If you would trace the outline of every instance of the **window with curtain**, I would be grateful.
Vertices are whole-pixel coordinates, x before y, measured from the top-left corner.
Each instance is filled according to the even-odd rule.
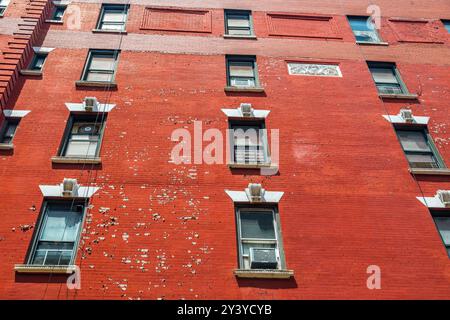
[[[284,268],[284,263],[281,251],[281,246],[277,213],[274,209],[266,208],[243,208],[237,208],[239,253],[240,268],[245,269],[280,269]],[[261,264],[255,268],[255,261],[252,261],[252,251],[262,253],[267,256],[268,260],[273,264]]]
[[[366,16],[347,16],[348,20],[353,32],[357,42],[369,42],[376,43],[381,42],[380,38],[376,29],[376,27],[371,18]]]
[[[249,36],[253,35],[253,27],[251,15],[251,11],[231,10],[225,10],[225,33],[228,35]]]
[[[101,30],[120,31],[125,31],[127,18],[128,9],[128,5],[111,5],[103,5],[101,10],[100,15],[98,22],[97,29]]]
[[[69,265],[73,263],[74,258],[78,243],[79,235],[83,218],[84,210],[84,203],[69,201],[63,202],[45,202],[44,208],[39,225],[39,229],[37,233],[29,263],[35,265]]]
[[[426,129],[409,130],[405,129],[396,128],[396,132],[411,168],[439,168],[444,166],[431,139]]]
[[[83,75],[82,80],[86,81],[99,82],[112,82],[114,79],[115,72],[118,55],[118,51],[106,50],[90,50],[85,68]]]
[[[68,127],[66,130],[65,140],[62,149],[61,156],[65,157],[86,158],[94,158],[98,156],[102,134],[102,130],[106,117],[105,115],[99,113],[94,115],[72,115],[68,123]]]
[[[263,121],[230,121],[230,128],[233,135],[231,142],[232,142],[232,162],[238,164],[263,164],[268,162],[268,145],[265,127]]]
[[[436,226],[440,235],[447,252],[450,258],[450,212],[449,210],[445,210],[443,211],[433,211],[431,212]]]
[[[227,71],[228,75],[227,86],[248,88],[255,87],[259,86],[257,74],[256,61],[255,57],[236,56],[227,57]]]
[[[20,118],[14,118],[6,117],[0,131],[0,143],[7,144],[11,144],[13,140],[15,134],[19,123],[20,122]]]
[[[369,69],[372,75],[374,81],[380,94],[408,94],[408,90],[402,81],[399,73],[395,65],[396,64],[380,63],[368,63]]]

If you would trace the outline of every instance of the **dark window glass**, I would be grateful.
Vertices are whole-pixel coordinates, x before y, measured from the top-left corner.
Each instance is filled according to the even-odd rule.
[[[6,118],[2,127],[0,139],[2,144],[3,143],[7,144],[11,144],[17,129],[20,119]]]
[[[68,124],[70,128],[66,137],[62,154],[63,157],[90,158],[95,158],[98,154],[103,126],[102,115],[98,114],[97,116],[81,117],[72,116]]]
[[[375,24],[372,21],[370,17],[354,16],[349,16],[348,18],[349,22],[354,34],[357,41],[366,42],[372,42],[376,43],[381,41],[375,28]]]

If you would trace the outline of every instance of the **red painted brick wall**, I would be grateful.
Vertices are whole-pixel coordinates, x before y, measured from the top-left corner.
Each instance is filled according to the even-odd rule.
[[[12,154],[0,153],[0,213],[0,298],[7,299],[220,299],[313,299],[448,298],[450,294],[450,261],[428,210],[415,198],[420,195],[433,196],[437,189],[450,189],[449,178],[425,177],[417,183],[408,171],[408,165],[392,128],[382,115],[394,114],[407,105],[418,115],[430,116],[430,131],[446,164],[450,163],[448,120],[449,88],[447,34],[441,32],[444,44],[396,43],[391,29],[382,29],[383,40],[395,42],[386,47],[357,47],[343,14],[364,14],[367,1],[354,1],[346,7],[336,5],[334,1],[315,7],[305,1],[245,3],[253,10],[258,40],[217,42],[223,33],[223,17],[214,19],[223,12],[214,1],[207,1],[204,8],[214,8],[211,41],[204,41],[204,54],[189,54],[176,47],[179,37],[195,37],[190,33],[182,35],[164,32],[171,54],[160,50],[138,50],[138,45],[127,43],[120,55],[116,79],[118,91],[106,92],[96,89],[76,89],[75,81],[79,79],[88,51],[81,41],[95,26],[99,4],[81,4],[83,21],[82,30],[65,30],[65,26],[50,26],[42,41],[55,47],[48,57],[42,78],[21,77],[7,108],[32,111],[20,122]],[[203,129],[217,128],[225,132],[227,119],[220,109],[237,107],[242,102],[251,102],[254,108],[272,110],[266,122],[268,129],[280,129],[280,172],[277,176],[264,177],[252,172],[232,171],[225,165],[176,165],[169,163],[171,150],[175,143],[169,140],[172,130],[185,127],[193,132],[193,120],[203,121]],[[91,181],[101,188],[92,199],[76,261],[81,268],[81,290],[67,290],[64,276],[15,274],[14,264],[24,262],[34,229],[21,232],[20,225],[36,225],[43,199],[38,185],[60,183],[64,177],[78,178],[81,185]],[[237,266],[236,230],[233,203],[223,190],[242,190],[250,182],[261,182],[268,191],[285,191],[279,207],[286,262],[296,275],[292,280],[237,280],[232,273]],[[118,105],[108,115],[101,152],[102,164],[96,167],[53,165],[50,160],[57,152],[69,114],[65,102],[80,102],[84,96],[93,96]],[[345,40],[311,41],[268,37],[264,11],[287,11],[302,13],[333,15]],[[266,94],[225,94],[226,75],[224,54],[239,50],[256,54],[260,80]],[[365,60],[396,62],[409,91],[420,94],[417,102],[383,102],[379,99]],[[304,77],[288,75],[286,60],[334,62],[339,64],[343,78]],[[431,7],[421,0],[415,11],[406,6],[407,1],[381,1],[387,17],[400,15],[415,17],[419,13],[426,18],[437,18],[448,5],[444,1]],[[382,290],[367,290],[368,265],[379,265],[382,272]],[[142,15],[135,13],[143,8],[132,4],[127,37],[137,34]],[[184,5],[201,8],[195,0]],[[96,49],[104,46],[100,34]],[[242,8],[244,2],[238,1],[235,8]],[[105,214],[99,211],[102,207],[110,208]]]

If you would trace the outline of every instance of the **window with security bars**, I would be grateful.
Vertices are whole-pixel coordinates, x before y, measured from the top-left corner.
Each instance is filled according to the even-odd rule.
[[[257,87],[259,86],[257,73],[256,62],[256,58],[253,56],[227,56],[227,85],[233,87],[248,88]]]
[[[280,269],[284,268],[284,263],[282,253],[281,237],[278,219],[276,210],[269,208],[264,208],[238,207],[237,212],[238,239],[239,261],[241,269]]]
[[[91,116],[75,115],[71,116],[68,123],[62,149],[60,156],[64,157],[83,158],[94,158],[98,156],[102,137],[103,125],[106,119],[103,114],[99,113]]]
[[[348,20],[353,32],[357,42],[366,42],[377,43],[381,42],[381,40],[374,24],[371,17],[363,16],[347,16]]]
[[[128,11],[128,5],[117,5],[103,4],[102,7],[97,25],[97,29],[101,30],[116,31],[125,31]]]
[[[231,10],[225,10],[225,32],[227,35],[246,36],[251,36],[254,34],[253,30],[253,26],[251,14],[251,11]]]
[[[404,83],[403,82],[395,64],[389,63],[370,63],[369,61],[368,65],[374,81],[380,94],[407,94],[409,93]]]
[[[74,259],[79,240],[79,236],[83,219],[85,205],[84,202],[71,201],[57,201],[53,202],[49,201],[45,202],[38,226],[28,263],[32,265],[69,265],[73,264]]]
[[[434,221],[442,240],[447,252],[447,253],[450,258],[450,211],[448,210],[435,210],[431,212]]]
[[[232,162],[236,164],[263,164],[268,163],[268,152],[267,154],[268,146],[265,126],[263,121],[230,121],[230,127],[232,134]]]
[[[118,51],[108,50],[90,50],[88,56],[82,78],[83,81],[96,82],[113,82],[116,68],[118,55]]]
[[[18,125],[20,121],[20,118],[18,118],[7,117],[4,121],[0,131],[0,143],[7,144],[11,144],[15,135]]]
[[[411,168],[440,168],[445,167],[430,136],[425,128],[412,130],[403,128],[396,128],[396,132]]]

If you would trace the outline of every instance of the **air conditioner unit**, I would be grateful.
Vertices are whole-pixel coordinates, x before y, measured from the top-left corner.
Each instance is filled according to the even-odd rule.
[[[253,111],[252,104],[248,103],[241,103],[240,105],[240,109],[243,116],[245,117],[249,117],[253,116]]]
[[[248,192],[249,200],[252,202],[259,202],[263,200],[265,190],[263,189],[261,184],[251,183],[248,186]]]
[[[401,109],[400,112],[400,116],[407,122],[414,122],[414,119],[412,111],[408,109]]]
[[[251,269],[277,269],[278,266],[277,251],[275,248],[250,248],[250,265]]]
[[[442,203],[443,203],[445,207],[450,207],[450,190],[438,190],[437,193],[437,195]]]
[[[62,195],[66,197],[76,197],[78,194],[78,190],[79,186],[77,182],[77,179],[65,178],[64,179],[62,185]]]
[[[83,103],[83,105],[86,111],[93,111],[97,109],[99,103],[96,97],[85,97]]]

